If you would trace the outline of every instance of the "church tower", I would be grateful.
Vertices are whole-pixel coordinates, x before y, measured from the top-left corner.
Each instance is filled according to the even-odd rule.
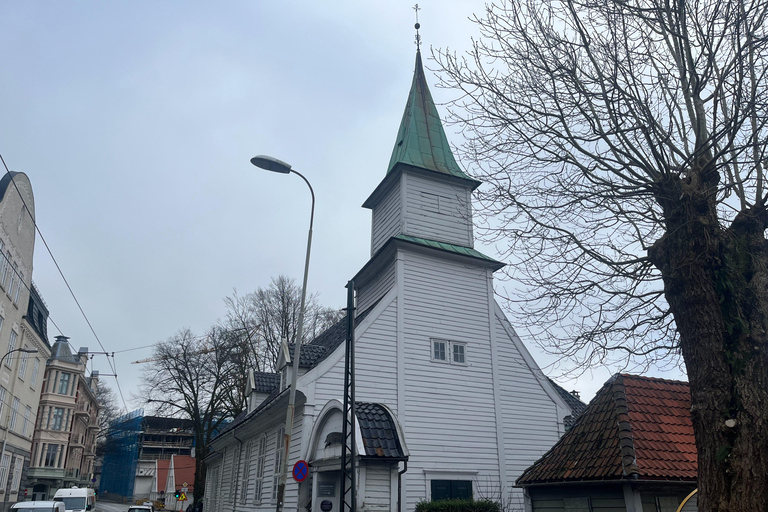
[[[414,76],[385,177],[364,203],[363,207],[372,209],[371,258],[367,266],[376,272],[363,272],[356,279],[359,283],[358,311],[363,311],[381,297],[391,283],[392,248],[397,245],[410,244],[479,260],[496,270],[504,265],[474,250],[471,198],[472,191],[479,186],[480,182],[466,175],[455,160],[426,81],[420,51],[417,51]],[[369,282],[369,274],[379,274],[383,269],[386,282]],[[374,276],[370,275],[372,281],[381,281]]]

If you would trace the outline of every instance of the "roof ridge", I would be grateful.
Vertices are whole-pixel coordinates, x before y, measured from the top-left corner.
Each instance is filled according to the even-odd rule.
[[[634,444],[634,439],[632,433],[632,426],[630,421],[627,401],[623,379],[623,376],[619,375],[612,383],[612,400],[616,420],[619,452],[621,457],[622,469],[623,475],[629,477],[635,477],[639,476],[639,472]]]

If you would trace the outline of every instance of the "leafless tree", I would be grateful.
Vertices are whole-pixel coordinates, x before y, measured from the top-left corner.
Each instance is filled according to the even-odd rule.
[[[227,418],[226,399],[233,376],[231,339],[219,330],[214,329],[205,336],[199,337],[186,328],[164,342],[158,344],[154,351],[154,360],[143,370],[143,380],[138,398],[155,414],[190,419],[193,423],[195,434],[195,500],[202,498],[205,480],[205,466],[202,462],[208,453],[210,441],[221,424]]]
[[[585,368],[611,358],[642,365],[673,360],[680,353],[689,376],[699,469],[699,510],[706,512],[762,510],[768,501],[768,256],[765,172],[768,144],[768,52],[766,34],[768,2],[762,0],[502,0],[475,19],[482,36],[463,59],[446,51],[435,51],[445,85],[460,91],[450,110],[467,137],[460,154],[486,184],[478,195],[494,240],[506,244],[510,276],[522,286],[519,318],[548,338],[549,347]]]
[[[101,380],[96,380],[95,394],[96,400],[99,406],[99,413],[98,420],[99,430],[96,439],[96,455],[100,457],[104,455],[104,446],[109,430],[110,423],[120,415],[120,409],[115,392]]]
[[[241,297],[235,291],[232,296],[225,298],[228,314],[225,327],[239,330],[252,351],[252,365],[258,371],[274,371],[280,351],[281,339],[285,338],[291,343],[296,340],[301,293],[301,288],[294,279],[282,275],[272,279],[268,288],[259,288],[254,292]],[[306,299],[305,323],[303,335],[304,344],[344,317],[342,311],[320,305],[317,294],[311,294]]]

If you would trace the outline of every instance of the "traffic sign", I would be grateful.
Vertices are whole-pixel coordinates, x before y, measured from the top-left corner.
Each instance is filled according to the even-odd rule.
[[[184,483],[183,481],[182,487],[187,487],[188,485],[189,484],[185,481]]]
[[[307,478],[308,474],[308,466],[307,462],[303,460],[298,460],[295,464],[293,468],[293,475],[294,479],[298,482],[302,482]]]
[[[186,493],[182,492],[178,500],[179,501],[187,501]]]
[[[185,493],[188,492],[188,488],[189,487],[185,486],[183,488],[182,486],[181,492]]]

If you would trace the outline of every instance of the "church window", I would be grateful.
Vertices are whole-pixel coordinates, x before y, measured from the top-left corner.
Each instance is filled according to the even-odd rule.
[[[455,343],[455,342],[450,345],[452,345],[452,351],[453,357],[452,362],[459,364],[465,364],[465,344]]]
[[[242,477],[241,480],[241,494],[240,498],[241,502],[246,502],[248,495],[248,487],[250,475],[251,460],[252,450],[253,441],[246,443],[245,455],[243,463]]]
[[[272,490],[272,502],[277,502],[278,487],[282,470],[282,464],[285,446],[285,429],[282,425],[276,432],[274,459],[273,483]]]
[[[431,500],[434,501],[446,499],[472,499],[472,482],[469,480],[431,480]]]
[[[433,349],[432,356],[433,361],[446,361],[446,352],[447,342],[442,340],[432,340]]]
[[[466,343],[437,339],[431,339],[431,361],[436,362],[460,365],[466,365]]]
[[[256,468],[254,487],[254,500],[258,505],[261,501],[263,482],[265,471],[267,444],[267,439],[266,435],[262,435],[257,445]]]

